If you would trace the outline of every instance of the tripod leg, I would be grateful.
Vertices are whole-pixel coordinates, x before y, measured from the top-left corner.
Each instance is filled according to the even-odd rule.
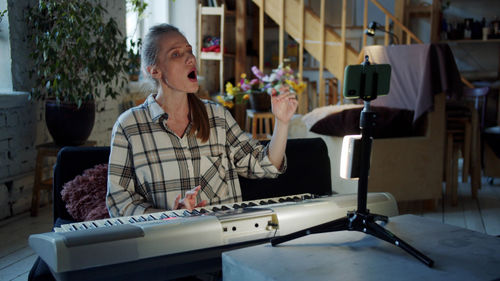
[[[372,221],[366,221],[366,233],[370,234],[376,237],[386,241],[397,246],[401,248],[428,266],[432,268],[434,261],[420,252],[385,228]]]
[[[389,222],[388,221],[388,217],[383,215],[375,214],[370,213],[370,215],[373,219],[373,221],[381,221],[385,223]]]
[[[271,239],[272,247],[282,243],[301,237],[311,234],[318,233],[329,232],[334,231],[349,230],[350,226],[349,227],[350,221],[348,217],[343,217],[335,220],[305,229],[296,232],[281,236],[277,237]]]

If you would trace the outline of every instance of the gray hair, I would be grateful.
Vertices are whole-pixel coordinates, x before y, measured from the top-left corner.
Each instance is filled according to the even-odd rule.
[[[145,76],[154,82],[155,87],[156,89],[159,85],[156,80],[152,79],[151,74],[147,71],[147,67],[150,66],[155,65],[156,63],[159,47],[158,41],[162,36],[171,32],[176,32],[182,34],[178,28],[174,26],[169,24],[164,23],[150,27],[149,31],[144,40],[142,48],[141,58],[142,70]]]

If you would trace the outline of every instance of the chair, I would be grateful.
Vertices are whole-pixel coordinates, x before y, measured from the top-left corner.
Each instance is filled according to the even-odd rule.
[[[469,174],[471,178],[471,189],[472,197],[476,198],[478,190],[481,184],[480,180],[482,163],[482,135],[484,128],[484,122],[486,107],[487,95],[489,90],[488,86],[479,88],[464,88],[463,95],[463,99],[464,103],[460,101],[450,102],[447,105],[447,144],[445,166],[446,190],[448,195],[451,199],[452,205],[456,205],[458,200],[457,190],[458,164],[459,154],[463,157],[462,177],[461,182],[468,182]]]

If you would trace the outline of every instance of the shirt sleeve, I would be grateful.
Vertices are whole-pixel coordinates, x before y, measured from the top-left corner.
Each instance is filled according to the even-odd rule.
[[[286,154],[284,157],[280,169],[277,169],[271,162],[268,156],[269,144],[263,145],[258,141],[253,139],[240,128],[228,110],[224,110],[226,125],[226,138],[229,150],[229,156],[235,166],[235,169],[239,175],[248,178],[275,178],[286,171],[287,163]]]
[[[111,148],[108,171],[108,179],[106,201],[108,211],[111,217],[125,216],[143,214],[147,208],[153,207],[147,201],[145,197],[136,192],[136,183],[137,183],[133,161],[131,145],[124,132],[122,125],[117,120],[112,133]]]

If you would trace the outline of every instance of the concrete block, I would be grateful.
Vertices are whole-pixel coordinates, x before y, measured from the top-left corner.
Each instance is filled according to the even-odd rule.
[[[11,209],[12,215],[16,215],[25,212],[31,208],[31,203],[34,181],[34,173],[28,173],[24,175],[24,176],[13,181],[12,187],[10,193],[10,199]],[[43,190],[41,193],[40,203],[44,204],[48,203],[49,193]]]
[[[4,152],[9,150],[9,139],[7,138],[3,139],[0,139],[0,152]],[[8,137],[7,135],[6,137]]]
[[[8,166],[7,161],[4,162],[3,161],[1,165],[0,163],[0,179],[6,178],[9,177],[10,173],[9,175],[9,164]],[[6,164],[3,164],[4,163]]]
[[[6,126],[6,116],[5,111],[4,109],[0,109],[0,128]]]
[[[14,110],[8,110],[6,115],[7,123],[7,127],[16,127],[19,123],[19,113],[17,109],[12,109]]]

